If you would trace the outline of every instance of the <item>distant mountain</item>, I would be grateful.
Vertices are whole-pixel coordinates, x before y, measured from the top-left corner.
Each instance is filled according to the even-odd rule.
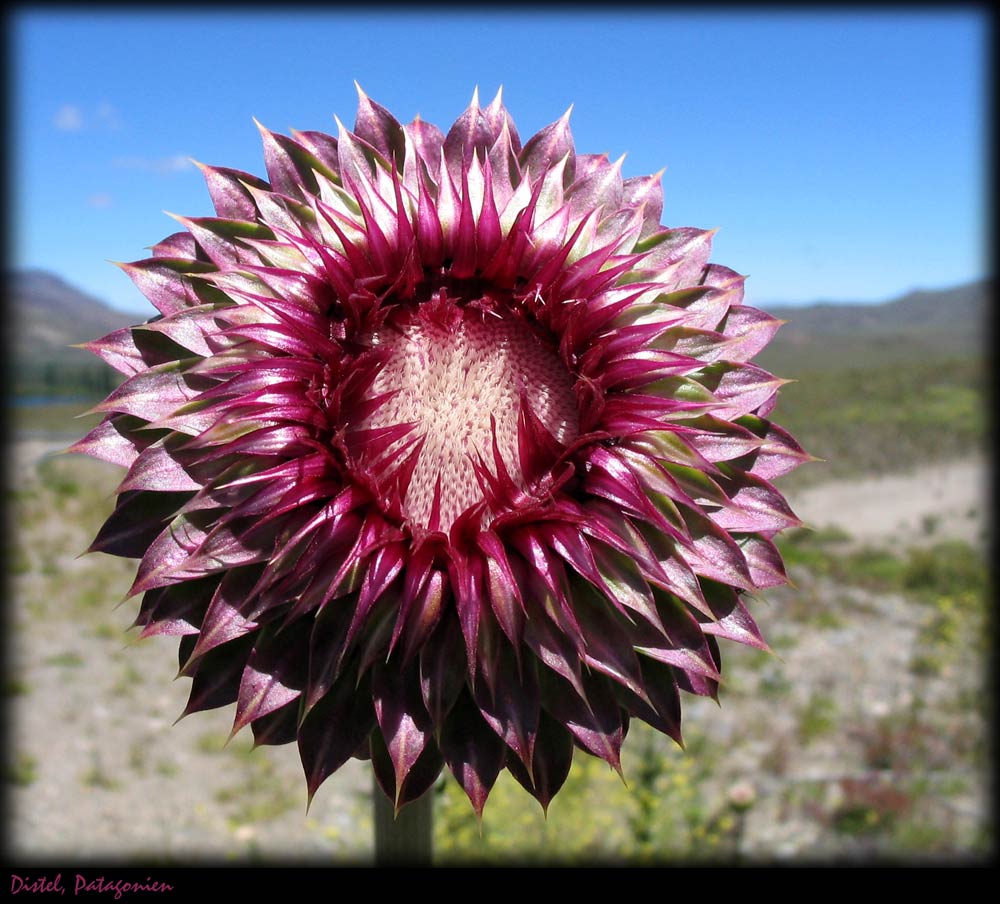
[[[977,325],[984,317],[986,299],[990,288],[985,280],[957,287],[934,291],[920,290],[911,292],[894,300],[873,304],[819,302],[803,307],[769,307],[774,315],[791,321],[785,332],[818,335],[842,335],[855,334],[859,331],[874,332],[920,331],[928,328],[949,330],[957,326],[968,327]]]
[[[9,338],[11,351],[16,355],[65,350],[67,346],[99,338],[136,320],[136,314],[113,309],[103,302],[81,291],[54,274],[40,270],[26,270],[8,275],[7,298],[10,318],[7,322],[14,328]]]
[[[986,350],[988,303],[992,295],[992,282],[984,280],[944,290],[911,292],[891,301],[869,304],[822,302],[802,307],[768,306],[768,312],[787,321],[759,358],[761,365],[787,375],[811,370],[838,367],[863,367],[919,358],[982,357]]]
[[[101,396],[117,384],[117,378],[104,363],[88,352],[70,346],[96,339],[136,321],[137,314],[113,309],[101,301],[81,291],[54,274],[39,269],[7,273],[5,283],[6,315],[3,319],[9,390],[16,396]]]

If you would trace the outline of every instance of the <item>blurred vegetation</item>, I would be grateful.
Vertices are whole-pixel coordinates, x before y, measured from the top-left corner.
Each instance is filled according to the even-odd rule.
[[[778,375],[798,381],[782,387],[773,418],[793,434],[805,449],[825,461],[803,467],[782,480],[782,486],[810,484],[835,478],[896,472],[927,462],[961,457],[985,448],[988,426],[985,364],[977,358],[906,361],[897,363],[825,369],[821,363],[811,370],[804,361],[800,368],[782,368],[780,360],[771,366]]]
[[[19,361],[16,369],[12,368],[10,386],[13,395],[26,397],[69,398],[85,397],[98,399],[108,395],[123,379],[117,372],[89,353],[73,348],[63,350],[39,353],[29,360]]]
[[[568,780],[545,813],[508,773],[502,773],[489,798],[481,826],[457,782],[441,780],[435,788],[435,862],[440,865],[511,865],[595,864],[622,861],[638,864],[666,859],[730,861],[737,853],[746,803],[724,796],[717,802],[703,792],[704,781],[712,774],[722,752],[709,748],[701,737],[692,734],[684,752],[643,723],[634,722],[623,750],[622,764],[627,784],[603,761],[577,751]]]
[[[85,415],[84,412],[99,402],[99,398],[81,399],[72,401],[50,402],[43,404],[8,403],[8,424],[15,436],[34,436],[60,438],[70,441],[81,436],[100,422],[102,415],[98,414]]]
[[[911,548],[902,552],[869,546],[857,547],[849,543],[846,536],[834,530],[814,531],[802,528],[788,532],[777,539],[776,543],[789,570],[804,568],[814,577],[830,578],[838,582],[885,592],[905,592],[920,602],[930,602],[944,595],[980,596],[988,592],[988,569],[982,553],[963,541],[943,540],[930,545]]]

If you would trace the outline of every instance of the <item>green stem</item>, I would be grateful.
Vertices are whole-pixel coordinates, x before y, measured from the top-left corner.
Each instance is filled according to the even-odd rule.
[[[383,793],[376,782],[373,789],[375,838],[375,865],[382,867],[407,866],[430,866],[432,858],[433,789],[429,790],[419,799],[407,805],[395,816],[392,802]]]

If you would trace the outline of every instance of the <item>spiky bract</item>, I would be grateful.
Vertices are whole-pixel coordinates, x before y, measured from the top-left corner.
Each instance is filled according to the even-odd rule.
[[[575,152],[566,115],[523,144],[499,96],[485,108],[475,100],[446,134],[419,118],[405,127],[362,93],[354,131],[262,134],[268,181],[231,169],[202,166],[218,216],[178,220],[186,228],[153,247],[153,257],[122,267],[162,316],[89,345],[128,378],[97,409],[107,417],[73,449],[127,467],[113,512],[91,548],[141,560],[131,595],[141,594],[141,636],[179,634],[181,673],[194,679],[186,713],[236,702],[235,731],[250,724],[257,744],[298,743],[310,794],[352,755],[370,756],[380,785],[399,806],[425,792],[446,764],[480,813],[500,770],[506,767],[545,807],[568,775],[574,745],[620,769],[620,748],[632,716],[680,741],[680,690],[714,697],[720,676],[719,637],[765,647],[742,596],[786,580],[772,535],[798,522],[771,480],[809,458],[788,434],[767,420],[781,381],[748,361],[770,340],[780,322],[742,303],[743,277],[709,262],[711,231],[663,227],[660,177],[621,178],[620,162]]]

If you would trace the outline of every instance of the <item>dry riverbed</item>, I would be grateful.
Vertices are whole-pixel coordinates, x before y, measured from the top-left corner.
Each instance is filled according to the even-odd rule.
[[[926,541],[929,536],[945,536],[977,544],[983,541],[990,495],[987,467],[982,459],[978,457],[943,464],[925,465],[903,474],[893,474],[848,481],[835,481],[810,487],[792,496],[791,501],[796,514],[809,526],[814,528],[837,527],[859,542],[888,542],[907,545]]]

